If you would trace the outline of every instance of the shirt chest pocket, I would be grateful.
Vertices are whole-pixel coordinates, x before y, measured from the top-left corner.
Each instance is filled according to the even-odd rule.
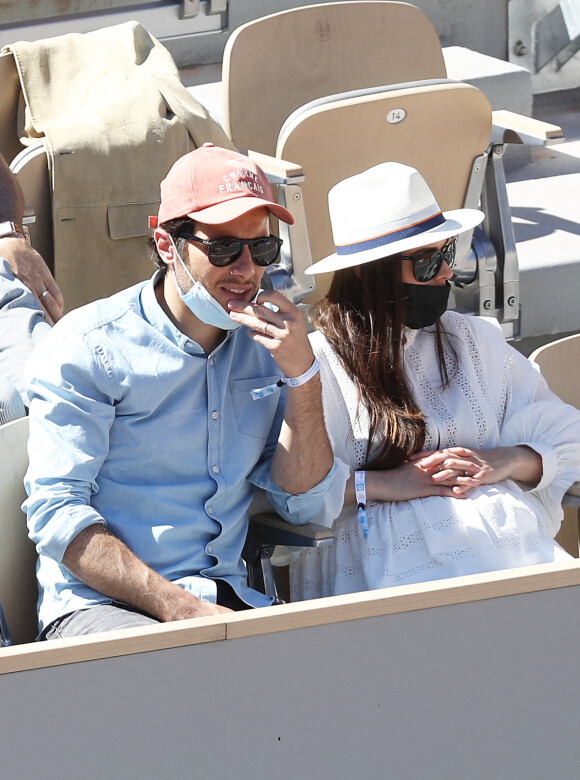
[[[275,416],[277,407],[280,400],[280,390],[276,391],[270,395],[254,400],[251,394],[252,390],[276,383],[279,379],[279,375],[275,375],[246,380],[234,380],[231,384],[234,414],[238,429],[240,433],[265,441],[269,435]]]

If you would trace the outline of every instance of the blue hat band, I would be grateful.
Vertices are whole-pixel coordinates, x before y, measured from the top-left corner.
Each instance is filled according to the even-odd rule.
[[[440,211],[438,214],[423,221],[390,233],[348,245],[336,246],[336,254],[339,256],[350,255],[390,244],[425,232],[445,223],[446,220]]]

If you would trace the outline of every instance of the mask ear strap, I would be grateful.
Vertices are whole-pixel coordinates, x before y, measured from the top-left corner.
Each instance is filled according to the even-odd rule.
[[[183,268],[193,284],[195,284],[195,280],[188,269],[183,260],[170,233],[168,233],[168,237],[176,255]],[[175,273],[175,269],[173,266],[173,271],[176,283],[177,283],[177,279]]]

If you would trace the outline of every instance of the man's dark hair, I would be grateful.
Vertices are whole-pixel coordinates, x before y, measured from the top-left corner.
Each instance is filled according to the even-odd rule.
[[[188,217],[181,217],[165,222],[159,226],[166,230],[172,238],[180,255],[183,254],[187,241],[179,235],[184,228],[189,232],[193,233],[195,229],[195,222]],[[151,257],[156,268],[160,270],[165,274],[168,267],[159,254],[154,238],[150,236],[150,247]]]

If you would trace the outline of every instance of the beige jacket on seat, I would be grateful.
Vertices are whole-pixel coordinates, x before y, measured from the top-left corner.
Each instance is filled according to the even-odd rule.
[[[177,158],[208,140],[231,149],[232,144],[225,133],[183,86],[170,53],[136,21],[84,34],[71,34],[35,42],[18,42],[4,50],[13,53],[23,95],[18,112],[18,133],[24,147],[42,139],[46,148],[51,186],[54,232],[54,274],[64,294],[67,310],[107,295],[149,276],[153,269],[147,251],[148,216],[156,214],[159,200],[159,183]]]

